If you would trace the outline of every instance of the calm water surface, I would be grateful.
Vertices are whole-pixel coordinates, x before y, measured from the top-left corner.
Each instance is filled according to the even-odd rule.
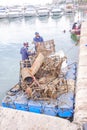
[[[63,16],[60,18],[53,18],[49,17],[43,18],[24,18],[6,19],[0,19],[0,103],[4,96],[7,90],[8,90],[13,86],[19,81],[19,63],[21,59],[20,50],[20,49],[22,46],[23,42],[28,41],[30,44],[30,49],[32,49],[33,48],[32,41],[35,32],[37,31],[39,32],[42,37],[43,35],[44,40],[54,39],[56,47],[56,51],[60,50],[62,49],[65,53],[67,57],[73,61],[77,61],[78,59],[78,46],[76,46],[70,37],[70,33],[69,31],[74,21],[77,16],[77,13],[74,17],[74,15],[69,15]],[[63,30],[66,30],[66,33],[63,32]]]

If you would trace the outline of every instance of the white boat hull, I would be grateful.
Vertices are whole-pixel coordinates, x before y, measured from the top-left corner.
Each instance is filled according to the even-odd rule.
[[[53,11],[52,16],[62,16],[63,14],[63,12],[59,13],[58,12],[54,12]]]
[[[8,17],[11,18],[19,17],[23,15],[22,14],[18,12],[16,13],[8,13]]]
[[[7,16],[7,14],[5,13],[0,13],[0,20],[2,18],[6,18]]]
[[[49,13],[48,13],[42,12],[44,13],[38,13],[38,16],[49,16]]]
[[[55,8],[51,10],[51,15],[54,16],[62,16],[63,15],[63,11],[62,10],[58,8]]]
[[[38,9],[37,14],[39,16],[49,16],[49,10],[46,8],[40,8],[42,9]]]
[[[36,12],[25,11],[24,13],[24,17],[32,17],[36,16]]]
[[[5,8],[0,8],[0,18],[6,18],[7,16],[7,9]]]

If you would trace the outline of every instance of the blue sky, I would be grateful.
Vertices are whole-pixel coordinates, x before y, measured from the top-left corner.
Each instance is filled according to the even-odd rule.
[[[53,1],[51,0],[2,0],[1,2],[0,0],[0,5],[7,5],[20,4],[28,3],[33,5],[38,4],[42,4],[43,5],[47,3],[51,3]]]

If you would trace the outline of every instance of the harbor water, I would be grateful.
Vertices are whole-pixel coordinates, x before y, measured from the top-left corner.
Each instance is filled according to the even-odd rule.
[[[50,15],[50,17],[32,17],[22,18],[24,17],[9,19],[0,19],[0,87],[0,103],[1,105],[1,101],[7,91],[11,88],[17,83],[19,82],[19,77],[20,63],[21,57],[20,53],[20,49],[23,45],[23,42],[29,42],[29,50],[34,51],[34,46],[32,43],[34,35],[36,31],[40,33],[40,34],[44,39],[44,41],[54,39],[56,50],[56,51],[63,50],[65,54],[70,60],[78,62],[78,51],[79,45],[76,45],[74,41],[71,39],[71,35],[70,31],[75,20],[75,17],[77,17],[77,14],[73,14],[71,15],[63,15],[63,16],[59,18],[55,17],[53,19]]]

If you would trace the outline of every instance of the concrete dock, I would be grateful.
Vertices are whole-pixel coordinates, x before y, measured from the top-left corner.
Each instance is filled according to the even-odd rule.
[[[80,41],[79,50],[79,56],[78,71],[77,79],[76,92],[76,96],[75,100],[76,98],[75,104],[75,108],[74,121],[79,123],[82,124],[86,123],[87,121],[87,58],[86,60],[87,56],[87,22],[83,22],[82,24],[81,31]]]
[[[78,71],[76,87],[75,98],[75,106],[74,117],[73,122],[68,121],[68,120],[56,117],[55,117],[44,115],[21,111],[13,109],[5,108],[0,107],[0,130],[82,130],[82,128],[83,124],[87,122],[87,58],[86,60],[87,56],[87,22],[83,22],[82,25],[81,29],[81,33],[79,49],[79,56]]]
[[[0,130],[82,130],[77,128],[79,128],[79,126],[77,124],[71,123],[67,120],[56,117],[49,116],[45,115],[38,114],[27,112],[22,111],[18,110],[8,109],[10,108],[4,108],[0,107]]]

